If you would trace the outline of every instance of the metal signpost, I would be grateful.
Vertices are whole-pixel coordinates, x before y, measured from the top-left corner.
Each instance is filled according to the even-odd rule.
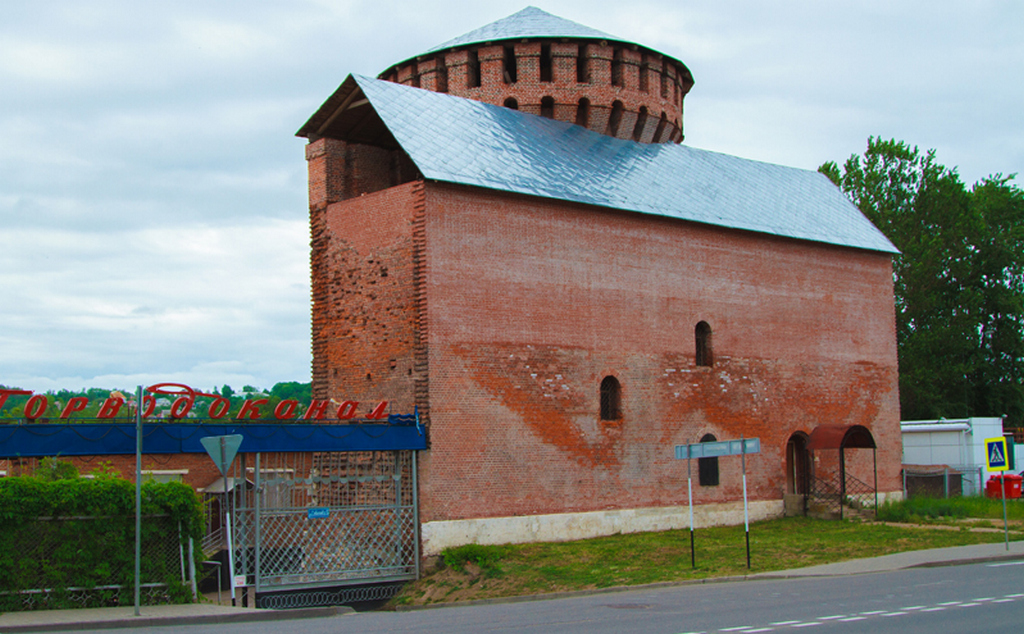
[[[134,616],[141,616],[140,607],[141,561],[141,491],[142,475],[141,471],[142,441],[142,424],[143,396],[142,387],[138,385],[136,395],[135,425],[136,431],[136,490],[135,545],[134,575],[135,579],[134,598]]]
[[[1007,447],[1005,437],[985,439],[986,459],[989,471],[1002,471],[1004,472],[1009,470],[1009,462],[1007,456]],[[1007,552],[1009,550],[1008,539],[1008,528],[1006,498],[1006,491],[1007,481],[1005,476],[997,476],[999,479],[1004,515],[1004,533],[1006,548]]]
[[[688,494],[690,521],[691,553],[691,565],[695,568],[694,528],[693,511],[692,484],[690,460],[696,458],[713,458],[736,455],[742,456],[742,473],[744,512],[744,524],[746,540],[746,546],[747,568],[751,567],[749,532],[749,518],[745,458],[746,454],[755,454],[760,452],[760,438],[743,439],[738,440],[709,442],[675,446],[675,459],[687,459]]]
[[[228,504],[228,470],[238,452],[243,439],[242,435],[237,434],[233,435],[203,437],[199,440],[218,468],[224,480],[224,498],[222,506],[224,511],[225,522],[224,527],[227,541],[228,561],[229,590],[231,595],[232,606],[236,606],[236,586],[234,572],[234,556],[232,542],[232,529]]]

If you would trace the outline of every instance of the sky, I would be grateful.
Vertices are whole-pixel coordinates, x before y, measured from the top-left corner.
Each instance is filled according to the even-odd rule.
[[[350,73],[374,76],[391,65],[526,7],[526,2],[303,0],[280,1],[3,0],[0,20],[0,384],[36,391],[92,387],[129,389],[158,382],[179,382],[204,390],[220,386],[269,388],[279,381],[310,381],[310,313],[305,142],[294,133]],[[937,162],[955,168],[968,186],[992,174],[1024,173],[1024,2],[1006,1],[638,0],[531,0],[545,11],[653,48],[686,63],[696,81],[684,104],[687,145],[810,170],[864,151],[869,136],[894,138],[936,153]]]

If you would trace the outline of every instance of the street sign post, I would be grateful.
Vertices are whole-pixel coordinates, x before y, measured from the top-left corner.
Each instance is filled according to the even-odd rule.
[[[225,519],[224,524],[228,557],[229,590],[231,595],[232,606],[236,605],[235,591],[237,584],[234,572],[234,565],[231,516],[228,509],[228,471],[236,456],[244,437],[239,434],[230,435],[205,437],[199,440],[220,471],[224,484],[224,499],[222,505]]]
[[[1007,455],[1007,448],[1005,436],[996,438],[985,439],[986,457],[987,464],[990,471],[1004,471],[1009,470],[1009,463]]]
[[[985,439],[986,460],[989,471],[1008,471],[1010,467],[1007,455],[1007,446],[1005,437]],[[1005,477],[1001,476],[996,476],[999,480],[1004,513],[1004,535],[1007,552],[1009,550],[1008,539],[1008,527],[1006,497],[1006,491],[1007,481]]]
[[[698,443],[675,446],[675,459],[687,459],[688,496],[690,520],[691,554],[691,565],[695,568],[694,530],[692,488],[690,460],[696,458],[714,458],[727,456],[740,455],[742,462],[742,475],[747,566],[751,567],[749,532],[749,518],[746,471],[745,466],[745,455],[760,453],[760,438],[743,439],[742,437],[738,440],[721,441]]]

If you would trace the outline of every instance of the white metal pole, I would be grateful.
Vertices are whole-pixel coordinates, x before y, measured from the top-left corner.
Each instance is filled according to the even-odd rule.
[[[744,505],[744,521],[746,545],[747,562],[748,570],[751,568],[749,534],[749,516],[748,507],[747,480],[745,466],[745,442],[742,434],[740,441],[741,446],[742,478]]]
[[[232,538],[232,528],[230,518],[228,494],[228,477],[230,473],[230,465],[227,465],[226,454],[226,436],[220,436],[221,460],[221,464],[224,465],[224,505],[226,542],[228,553],[228,561],[229,589],[231,598],[232,606],[236,606],[234,571],[233,551]]]
[[[141,496],[142,474],[141,464],[142,444],[142,386],[138,385],[136,395],[136,470],[135,477],[136,481],[135,510],[135,550],[134,573],[135,582],[134,595],[134,615],[140,617],[141,550]]]
[[[687,464],[688,486],[689,523],[690,527],[691,563],[692,568],[695,568],[695,549],[694,526],[694,518],[692,492],[691,461],[689,457],[689,447],[687,447]]]

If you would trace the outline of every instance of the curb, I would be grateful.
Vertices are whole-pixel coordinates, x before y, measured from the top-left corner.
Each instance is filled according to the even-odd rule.
[[[314,618],[325,618],[355,613],[354,609],[344,606],[332,606],[328,607],[302,608],[290,610],[255,610],[230,613],[171,616],[144,616],[113,619],[15,625],[2,626],[2,634],[10,634],[28,632],[52,632],[81,630],[133,628],[257,622],[266,622]]]

